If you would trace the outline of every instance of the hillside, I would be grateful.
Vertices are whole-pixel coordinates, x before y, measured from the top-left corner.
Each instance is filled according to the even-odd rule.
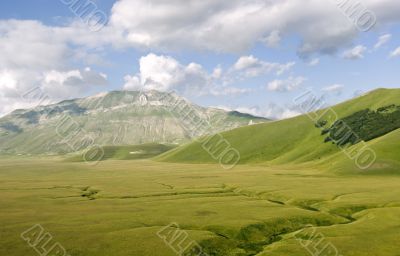
[[[61,154],[79,151],[93,145],[107,146],[112,145],[117,146],[142,144],[147,143],[178,144],[186,142],[196,137],[228,130],[247,125],[251,122],[256,123],[269,121],[266,119],[236,112],[229,112],[218,109],[200,107],[174,94],[151,91],[143,93],[134,91],[116,91],[105,93],[86,98],[65,101],[53,105],[37,107],[29,110],[17,110],[0,119],[0,154]],[[193,111],[195,118],[208,124],[207,129],[198,129],[196,123],[190,122],[186,112],[188,109]]]
[[[323,128],[319,128],[306,114],[294,118],[268,123],[245,127],[222,133],[223,137],[230,143],[232,148],[239,150],[241,164],[250,163],[291,164],[315,163],[341,169],[349,166],[347,162],[351,162],[338,146],[329,142],[325,143],[326,136],[321,135]],[[400,106],[400,89],[378,89],[367,94],[332,107],[332,109],[340,119],[350,116],[356,112],[368,109],[373,110],[394,104]],[[395,160],[398,155],[399,150],[398,146],[399,130],[394,130],[366,143],[376,152],[377,162],[369,169],[390,169],[390,165],[399,163]],[[172,162],[210,163],[215,161],[202,147],[201,143],[193,142],[166,153],[158,158],[158,160]],[[330,116],[326,115],[322,117],[326,123],[325,127],[333,126],[333,113],[329,111]],[[326,110],[317,111],[318,116]],[[360,144],[356,144],[350,147],[355,148]]]

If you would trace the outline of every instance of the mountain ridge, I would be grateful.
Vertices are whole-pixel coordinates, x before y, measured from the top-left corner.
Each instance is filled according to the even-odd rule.
[[[90,97],[67,100],[45,106],[38,106],[34,108],[25,110],[16,110],[0,119],[0,152],[13,154],[62,154],[79,151],[89,145],[132,145],[148,143],[155,143],[178,144],[186,142],[197,136],[207,135],[203,133],[195,134],[190,133],[197,128],[192,124],[188,124],[181,120],[183,112],[175,104],[184,104],[184,108],[192,109],[197,118],[209,124],[208,134],[215,133],[246,125],[252,122],[265,122],[269,119],[245,114],[239,114],[219,109],[202,107],[192,103],[186,99],[175,94],[156,91],[141,92],[137,91],[114,91],[106,93],[101,93]]]

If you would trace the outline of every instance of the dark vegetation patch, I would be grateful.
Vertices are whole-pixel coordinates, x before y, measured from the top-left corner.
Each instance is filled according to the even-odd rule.
[[[228,116],[244,118],[251,119],[257,119],[268,120],[268,119],[261,117],[254,116],[250,114],[245,113],[241,113],[237,111],[232,111],[228,113]]]
[[[60,105],[52,107],[51,109],[47,109],[47,108],[41,111],[40,112],[41,115],[45,115],[49,117],[52,117],[63,113],[67,113],[71,115],[81,115],[86,113],[87,111],[87,109],[80,106],[71,100],[72,101],[65,101],[59,104],[63,104],[64,103],[65,104],[60,106]]]
[[[29,111],[24,113],[19,116],[21,118],[26,119],[28,124],[37,124],[39,121],[39,113],[35,111]]]
[[[0,123],[0,128],[2,128],[8,131],[12,132],[19,133],[23,131],[23,129],[19,127],[19,126],[9,122],[1,124]]]
[[[323,129],[321,135],[329,135],[325,138],[325,142],[332,142],[340,147],[349,144],[354,145],[361,141],[369,141],[387,134],[399,128],[400,128],[400,106],[390,105],[378,109],[375,111],[368,109],[363,110],[341,119],[335,122],[331,127]],[[324,120],[320,120],[314,125],[318,128],[322,128],[326,126],[327,122]]]
[[[90,200],[94,200],[96,199],[96,195],[101,191],[94,189],[93,189],[89,187],[84,187],[86,188],[82,188],[82,190],[81,197],[88,198]]]
[[[298,200],[293,202],[292,201],[291,205],[299,207],[299,208],[307,210],[312,211],[318,212],[320,210],[317,208],[313,206],[316,204],[321,202],[323,201],[317,200]]]
[[[285,203],[284,202],[273,199],[268,199],[268,201],[272,203],[281,205],[285,205]]]
[[[356,219],[352,216],[355,214],[362,211],[369,209],[376,208],[376,206],[368,205],[354,205],[350,206],[346,206],[337,208],[330,211],[330,213],[335,215],[343,217],[347,219],[351,222],[355,221]]]
[[[282,235],[294,232],[310,225],[317,226],[328,226],[337,224],[332,218],[326,217],[313,218],[309,217],[296,217],[298,218],[284,219],[277,219],[272,222],[266,222],[251,224],[242,228],[235,233],[223,229],[219,230],[218,227],[210,227],[207,229],[217,235],[216,237],[210,239],[204,240],[199,243],[205,254],[210,256],[231,255],[245,256],[256,255],[263,251],[264,246],[269,245],[282,239]],[[195,256],[189,252],[184,255],[187,256]]]

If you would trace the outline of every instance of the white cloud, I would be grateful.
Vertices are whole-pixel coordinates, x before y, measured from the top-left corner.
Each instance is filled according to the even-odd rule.
[[[391,58],[398,57],[400,56],[400,47],[397,48],[393,51],[390,53],[390,56]]]
[[[98,73],[93,71],[89,68],[85,68],[84,70],[72,70],[63,72],[54,70],[44,73],[41,87],[42,89],[50,98],[58,100],[69,98],[81,97],[82,95],[87,94],[90,90],[99,86],[106,86],[108,83],[106,74]]]
[[[210,90],[209,94],[215,96],[222,96],[231,95],[235,96],[247,94],[253,92],[253,90],[248,88],[241,88],[225,86],[222,86],[218,88],[214,88]]]
[[[202,67],[200,64],[192,63],[186,66],[181,64],[173,58],[168,56],[159,56],[154,54],[150,54],[140,58],[140,73],[134,76],[126,76],[124,89],[129,90],[135,90],[139,89],[146,90],[154,90],[165,91],[176,90],[182,92],[194,91],[200,89],[209,85],[210,79],[206,71]]]
[[[282,38],[281,37],[280,32],[276,30],[274,30],[266,37],[261,40],[263,42],[267,45],[266,46],[273,48],[278,47],[280,43]]]
[[[223,69],[219,66],[217,67],[213,70],[212,78],[213,77],[215,79],[219,79],[221,78],[223,73]]]
[[[0,20],[0,102],[0,115],[19,107],[27,107],[31,106],[20,96],[34,88],[40,88],[48,98],[48,103],[73,97],[80,97],[90,92],[90,89],[96,86],[106,84],[107,80],[105,75],[88,69],[78,70],[70,67],[72,62],[80,61],[84,58],[92,63],[101,61],[97,57],[95,48],[101,40],[87,33],[88,28],[73,22],[64,27],[55,27],[47,26],[38,21],[26,20]]]
[[[141,58],[139,62],[140,66],[140,72],[134,76],[129,75],[125,76],[125,81],[124,90],[150,90],[169,91],[174,90],[182,94],[186,94],[198,96],[203,95],[212,95],[216,96],[227,95],[238,95],[250,92],[252,90],[241,88],[232,87],[225,85],[220,85],[225,78],[222,70],[219,66],[210,74],[200,65],[196,63],[191,63],[187,65],[184,65],[180,63],[175,59],[169,56],[150,54]]]
[[[289,77],[288,79],[284,80],[278,80],[280,79],[274,80],[268,83],[267,88],[269,91],[273,91],[284,92],[292,91],[300,87],[306,80],[306,78],[305,78],[301,76],[297,77]]]
[[[308,63],[309,66],[316,66],[320,63],[320,59],[319,58],[315,58],[310,61]]]
[[[109,24],[98,33],[90,33],[86,25],[75,20],[62,26],[48,26],[38,21],[26,20],[0,20],[0,73],[2,77],[0,97],[3,104],[13,105],[11,86],[21,91],[40,85],[44,75],[52,71],[64,73],[74,70],[70,63],[85,62],[89,65],[102,63],[101,53],[109,46],[116,48],[132,47],[140,49],[147,48],[164,52],[171,50],[198,49],[216,52],[230,52],[242,54],[260,40],[272,46],[278,45],[286,36],[297,35],[300,41],[297,50],[300,57],[308,57],[314,53],[331,54],[351,44],[359,33],[352,22],[340,12],[335,4],[317,0],[288,0],[274,1],[206,0],[202,1],[194,0],[183,1],[179,0],[119,0],[113,5]],[[174,75],[174,68],[163,67],[166,71],[159,71],[154,68],[149,71],[126,77],[126,87],[145,86],[154,87],[161,79],[163,84],[157,86],[193,88],[199,87],[204,91],[210,92],[215,88],[215,84],[225,80],[231,81],[229,73],[217,68],[210,74],[197,64],[183,65],[178,63],[175,71],[179,74],[169,78],[162,76]],[[375,13],[378,18],[377,30],[399,21],[400,4],[393,0],[366,0],[362,3]],[[246,76],[256,76],[269,71],[279,75],[289,70],[295,63],[282,64],[265,62],[253,57],[255,61],[252,66],[249,58],[248,68],[239,70]],[[355,59],[364,56],[364,46],[359,46],[358,51],[351,52],[348,57]],[[220,89],[228,93],[243,92],[243,89],[225,86]],[[388,35],[383,35],[376,44],[378,48],[387,43]],[[389,55],[393,57],[400,56],[400,49],[396,49]],[[74,76],[76,83],[83,83]],[[66,83],[58,83],[59,86],[65,87]],[[188,80],[192,86],[185,85]]]
[[[344,52],[343,54],[343,58],[353,60],[360,59],[364,58],[364,54],[367,49],[365,46],[361,45],[358,45],[353,48]]]
[[[252,68],[260,65],[260,61],[256,58],[254,56],[250,55],[251,56],[244,56],[240,57],[236,63],[235,63],[234,67],[236,70],[240,70]]]
[[[328,86],[323,88],[322,91],[329,92],[335,92],[343,89],[344,87],[344,85],[340,84],[334,84],[330,86]]]
[[[127,44],[137,47],[144,47],[164,49],[173,49],[188,48],[205,49],[218,52],[242,52],[264,38],[270,38],[269,43],[276,44],[278,40],[278,31],[285,34],[295,31],[301,36],[303,42],[299,47],[299,53],[304,56],[314,52],[330,53],[335,52],[338,48],[351,42],[357,34],[355,27],[337,8],[334,4],[331,5],[319,0],[307,0],[307,8],[304,8],[305,2],[300,0],[264,1],[253,0],[247,1],[234,0],[230,1],[220,0],[206,0],[202,1],[192,0],[182,1],[174,0],[170,1],[156,0],[120,0],[113,7],[110,22],[111,26],[125,36]]]
[[[295,64],[295,62],[289,62],[284,64],[269,62],[262,61],[252,55],[248,56],[243,56],[239,58],[233,67],[235,71],[240,71],[246,77],[255,77],[272,72],[274,72],[278,75],[281,75],[286,72],[290,70]]]
[[[285,106],[283,107],[273,103],[271,103],[264,107],[256,106],[248,107],[246,106],[232,107],[220,105],[214,107],[227,111],[238,111],[238,112],[250,114],[256,116],[262,117],[279,120],[284,119],[291,118],[303,114],[297,111],[296,111],[294,107],[289,106]]]
[[[0,115],[5,114],[17,108],[28,108],[40,105],[53,103],[61,100],[80,97],[86,95],[99,86],[107,85],[107,75],[93,71],[89,68],[82,70],[75,70],[63,71],[51,70],[40,73],[36,71],[32,71],[21,69],[6,69],[0,70],[0,100],[2,104],[0,104]]]
[[[0,92],[2,95],[6,94],[10,91],[16,90],[18,82],[13,71],[8,70],[4,70],[0,72],[0,88],[1,88]]]
[[[6,20],[8,21],[0,21],[0,68],[16,69],[27,68],[41,69],[62,67],[64,63],[62,60],[67,57],[68,52],[68,48],[63,39],[56,36],[55,35],[51,28],[47,27],[36,21]]]
[[[121,45],[162,50],[199,49],[220,52],[242,53],[258,42],[263,41],[270,46],[277,46],[282,39],[282,35],[290,36],[294,33],[299,36],[300,42],[297,50],[300,56],[306,57],[314,53],[331,54],[344,47],[350,45],[360,32],[356,28],[354,22],[344,15],[335,3],[318,0],[291,0],[269,1],[250,0],[246,1],[236,0],[227,1],[223,0],[188,0],[184,1],[178,0],[167,1],[163,0],[119,0],[113,6],[109,25],[115,33],[113,41]],[[394,22],[399,21],[400,4],[393,0],[364,0],[363,5],[374,12],[378,18],[377,28]]]
[[[381,47],[387,43],[391,40],[392,36],[391,34],[387,34],[383,35],[378,38],[378,42],[374,45],[374,49],[377,49]]]
[[[298,112],[294,110],[287,109],[283,111],[280,115],[280,119],[286,119],[298,116],[302,114],[303,113]]]
[[[340,84],[335,84],[322,88],[322,91],[327,93],[331,93],[339,95],[341,94],[344,88],[344,85]]]

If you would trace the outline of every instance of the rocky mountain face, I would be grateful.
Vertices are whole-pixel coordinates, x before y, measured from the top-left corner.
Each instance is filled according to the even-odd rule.
[[[92,146],[117,145],[132,145],[153,142],[179,144],[200,136],[217,133],[239,127],[269,121],[266,119],[236,112],[230,112],[218,109],[200,107],[174,94],[155,91],[146,92],[124,91],[116,91],[100,94],[87,98],[64,101],[57,104],[42,106],[27,110],[17,110],[0,119],[0,154],[61,154],[79,151]]]

